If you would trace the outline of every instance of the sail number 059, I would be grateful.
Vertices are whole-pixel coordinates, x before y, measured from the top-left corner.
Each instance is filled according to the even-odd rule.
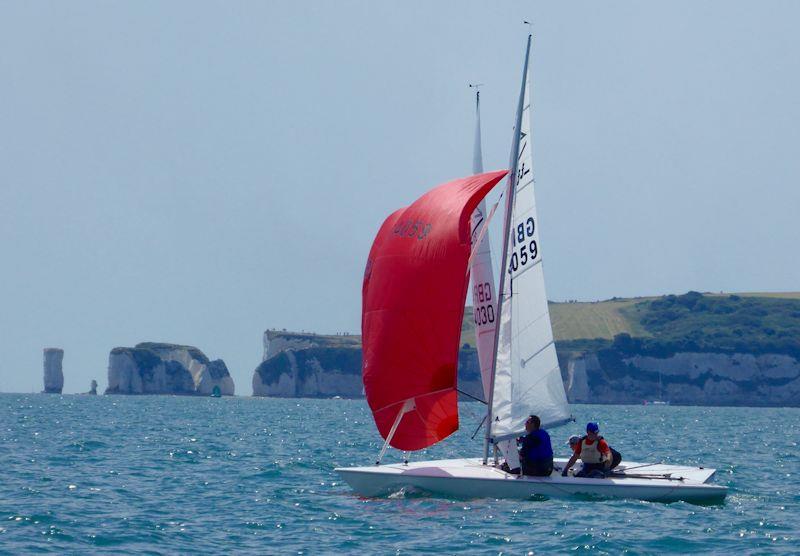
[[[535,230],[535,222],[533,217],[529,217],[522,223],[518,224],[514,230],[513,239],[513,250],[510,257],[509,264],[509,273],[514,272],[532,262],[538,257],[538,246],[536,240],[533,238]]]

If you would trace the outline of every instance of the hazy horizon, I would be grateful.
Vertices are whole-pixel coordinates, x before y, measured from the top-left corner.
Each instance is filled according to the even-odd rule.
[[[64,348],[65,393],[84,392],[93,378],[104,391],[109,350],[148,341],[190,344],[227,363],[240,395],[250,395],[252,372],[262,359],[262,334],[267,328],[359,333],[361,276],[370,244],[384,217],[438,183],[471,173],[474,116],[472,82],[481,82],[484,168],[506,168],[527,28],[522,19],[534,21],[532,58],[534,165],[548,298],[590,300],[696,291],[798,291],[800,258],[792,256],[798,234],[800,107],[800,40],[794,28],[800,5],[792,2],[571,3],[567,5],[465,2],[402,5],[344,2],[334,4],[9,2],[0,21],[0,69],[5,77],[0,106],[0,244],[0,392],[42,390],[42,347]]]

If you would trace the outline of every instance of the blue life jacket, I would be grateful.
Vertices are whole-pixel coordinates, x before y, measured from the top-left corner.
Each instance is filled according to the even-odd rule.
[[[553,452],[549,435],[543,428],[529,432],[522,440],[522,448],[520,452],[521,457],[528,461],[545,460],[552,460],[553,456]]]

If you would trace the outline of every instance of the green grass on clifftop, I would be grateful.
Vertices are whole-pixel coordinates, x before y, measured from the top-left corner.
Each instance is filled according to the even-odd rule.
[[[766,293],[717,294],[690,292],[681,296],[670,295],[658,297],[622,298],[593,302],[553,302],[549,304],[555,339],[560,347],[571,351],[594,350],[611,345],[616,337],[624,343],[626,338],[633,338],[636,348],[664,352],[686,349],[725,351],[791,353],[800,352],[800,292]],[[325,335],[272,331],[274,335],[312,341],[318,347],[359,348],[361,341],[360,335]],[[462,324],[461,343],[474,347],[474,331],[471,307],[466,307]]]
[[[318,334],[310,332],[296,332],[272,329],[267,331],[268,340],[272,341],[277,338],[281,338],[287,340],[292,340],[314,344],[315,347],[328,348],[361,348],[361,336],[356,334],[336,334],[332,335]]]
[[[550,302],[549,306],[554,335],[557,341],[565,341],[589,339],[600,339],[611,340],[618,334],[627,333],[633,336],[649,336],[649,332],[641,326],[637,319],[627,311],[636,304],[653,298],[620,298],[605,301],[589,302]],[[474,346],[473,318],[471,308],[467,307],[462,324],[462,342]]]
[[[690,292],[681,296],[670,295],[637,304],[627,310],[628,318],[637,321],[650,333],[650,337],[638,338],[617,337],[614,342],[616,348],[625,351],[667,353],[679,351],[709,351],[758,353],[781,353],[800,356],[800,298],[757,297],[734,295],[704,295],[697,292]]]
[[[585,340],[611,340],[622,333],[639,338],[657,337],[661,339],[674,341],[691,336],[709,335],[717,340],[728,338],[726,345],[734,345],[733,338],[740,334],[754,340],[761,341],[778,338],[791,338],[794,333],[794,314],[800,300],[800,292],[726,294],[702,294],[691,292],[682,296],[671,295],[658,297],[622,298],[593,302],[550,302],[549,306],[554,335],[557,342],[583,344]],[[462,325],[462,343],[474,344],[472,312],[467,308]],[[680,303],[691,303],[698,295],[703,300],[693,313]],[[718,312],[700,310],[713,305]],[[662,314],[665,310],[677,311],[672,320],[673,313]],[[671,306],[677,299],[682,299],[675,308]],[[730,299],[742,301],[739,305]],[[750,322],[750,328],[741,326]]]

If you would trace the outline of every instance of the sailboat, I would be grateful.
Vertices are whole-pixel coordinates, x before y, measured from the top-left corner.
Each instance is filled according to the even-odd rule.
[[[664,400],[663,397],[662,378],[662,374],[659,370],[659,391],[658,398],[654,400],[644,400],[643,403],[645,405],[670,405],[669,400]]]
[[[543,427],[554,427],[572,421],[557,358],[546,298],[532,170],[528,65],[532,39],[528,37],[515,122],[509,171],[483,172],[476,153],[480,147],[479,117],[476,133],[475,175],[438,185],[408,206],[392,213],[382,224],[368,256],[362,288],[363,383],[377,429],[385,441],[374,465],[335,469],[357,494],[368,497],[385,496],[409,487],[448,497],[526,499],[537,496],[555,497],[581,495],[663,501],[713,502],[725,498],[727,488],[709,483],[716,470],[699,467],[627,462],[603,479],[560,475],[566,459],[555,459],[556,470],[550,477],[530,477],[507,473],[499,463],[501,456],[511,460],[516,454],[515,439],[524,433],[524,423],[529,414],[539,415]],[[457,366],[461,324],[471,274],[473,285],[473,305],[481,308],[476,334],[487,405],[483,457],[382,464],[388,446],[405,452],[421,450],[445,439],[459,428]],[[505,212],[499,293],[495,295],[491,269],[491,255],[486,238],[490,216],[482,199],[506,177],[503,199]]]

